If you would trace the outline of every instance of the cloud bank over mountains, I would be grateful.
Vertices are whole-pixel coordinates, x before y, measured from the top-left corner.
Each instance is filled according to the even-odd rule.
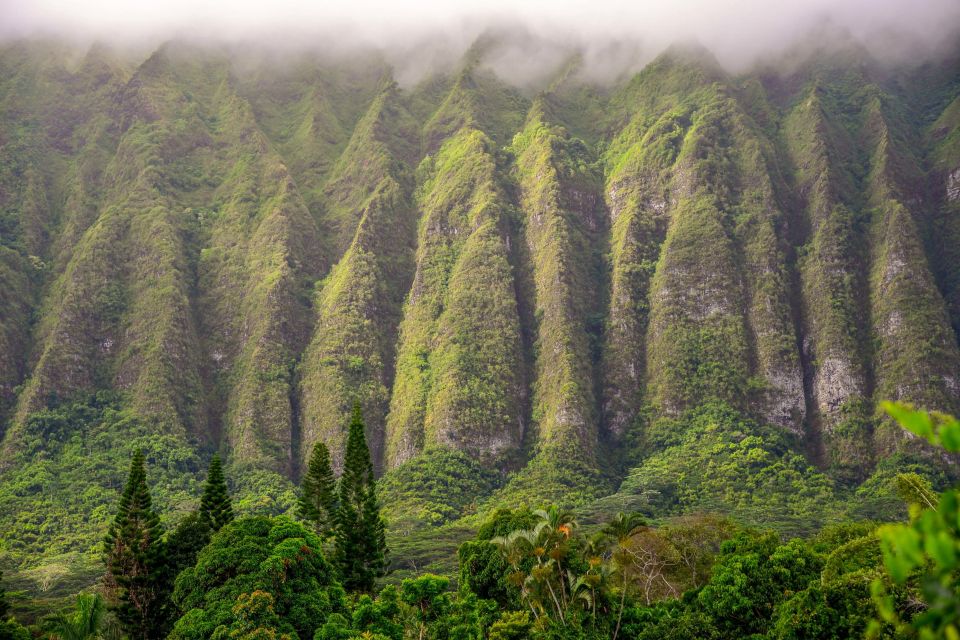
[[[488,62],[517,83],[534,82],[553,72],[575,51],[581,54],[584,69],[599,80],[637,69],[673,43],[697,42],[712,52],[729,70],[743,70],[760,60],[780,55],[813,32],[835,34],[861,42],[877,56],[892,60],[930,56],[955,45],[960,37],[960,1],[947,0],[806,0],[799,2],[772,2],[768,0],[529,0],[397,1],[305,2],[294,0],[167,0],[163,2],[96,0],[80,3],[67,0],[0,0],[0,37],[58,37],[84,42],[103,41],[122,46],[150,48],[171,37],[219,43],[253,42],[280,49],[316,48],[349,53],[359,47],[381,49],[398,68],[398,76],[414,78],[426,71],[454,63],[482,34],[498,33],[497,43],[487,51]]]

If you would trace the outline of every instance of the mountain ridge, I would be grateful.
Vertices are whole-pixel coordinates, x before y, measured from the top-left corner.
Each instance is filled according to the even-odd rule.
[[[852,492],[894,464],[927,464],[931,474],[957,475],[955,461],[936,459],[877,412],[880,399],[905,400],[954,414],[960,408],[957,261],[953,260],[960,198],[960,77],[950,60],[909,70],[885,66],[852,45],[841,58],[813,53],[795,64],[731,75],[702,48],[673,47],[622,83],[596,87],[578,79],[575,58],[540,92],[508,85],[485,66],[485,43],[472,47],[455,70],[400,88],[384,60],[373,53],[349,64],[306,55],[293,64],[171,42],[137,64],[117,59],[100,46],[79,57],[37,42],[0,46],[0,284],[0,410],[5,417],[0,466],[13,487],[39,458],[35,440],[98,392],[117,393],[109,412],[80,428],[130,429],[114,409],[170,445],[170,468],[222,452],[232,479],[252,510],[284,511],[314,441],[325,441],[339,470],[352,404],[363,407],[374,464],[388,478],[399,519],[417,488],[394,479],[440,475],[465,487],[445,508],[424,498],[414,506],[441,524],[500,501],[583,500],[633,491],[678,450],[717,437],[698,422],[716,406],[717,421],[779,429],[763,459]],[[679,441],[664,436],[665,424],[677,427]]]

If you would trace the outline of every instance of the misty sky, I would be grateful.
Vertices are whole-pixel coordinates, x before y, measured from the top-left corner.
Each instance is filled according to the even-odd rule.
[[[783,50],[820,23],[828,22],[847,31],[882,54],[942,46],[960,33],[960,0],[674,0],[364,0],[299,2],[291,0],[0,0],[0,37],[52,35],[113,41],[123,44],[148,44],[178,36],[229,41],[251,39],[279,45],[337,39],[365,45],[376,45],[403,55],[443,41],[449,47],[465,46],[488,27],[508,25],[528,33],[513,50],[501,53],[519,75],[525,73],[518,59],[559,57],[559,47],[575,43],[600,60],[622,58],[648,59],[673,42],[695,40],[707,47],[725,64],[732,67],[748,65],[758,57]]]

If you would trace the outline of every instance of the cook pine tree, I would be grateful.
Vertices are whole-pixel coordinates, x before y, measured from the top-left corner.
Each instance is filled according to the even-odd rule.
[[[199,509],[201,517],[209,528],[211,535],[217,532],[225,525],[233,520],[234,516],[232,505],[222,468],[220,457],[215,454],[211,461]]]
[[[360,406],[355,403],[350,424],[342,474],[339,484],[335,542],[337,563],[340,569],[343,586],[349,591],[372,592],[377,578],[385,574],[388,551],[385,538],[385,525],[380,513],[372,462],[365,436],[365,427]]]
[[[158,514],[154,511],[146,478],[145,459],[142,451],[138,449],[133,456],[127,482],[119,502],[117,514],[105,538],[106,585],[112,601],[115,614],[129,639],[148,640],[165,637],[169,626],[169,580],[162,526]]]
[[[298,501],[298,510],[300,517],[310,523],[321,539],[326,539],[335,534],[335,521],[337,513],[337,490],[328,447],[323,441],[318,441],[313,448],[307,472],[302,482],[301,495]]]

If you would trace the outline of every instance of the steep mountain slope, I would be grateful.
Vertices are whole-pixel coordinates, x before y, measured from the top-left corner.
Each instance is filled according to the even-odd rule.
[[[417,198],[421,213],[416,272],[406,305],[398,345],[397,370],[387,427],[387,467],[396,467],[431,446],[449,446],[482,458],[501,459],[515,453],[522,441],[524,425],[524,389],[519,311],[510,259],[514,206],[502,183],[502,160],[491,138],[472,123],[478,122],[473,74],[468,71],[463,74],[427,125],[425,148],[432,148],[452,122],[462,123],[417,170],[422,179]]]
[[[384,431],[394,367],[394,349],[403,300],[412,278],[416,215],[412,200],[413,179],[411,165],[419,153],[417,125],[401,103],[396,86],[387,85],[358,126],[331,179],[331,206],[350,216],[360,214],[351,246],[322,282],[315,305],[317,320],[312,340],[301,361],[301,457],[308,456],[313,442],[322,439],[330,448],[336,469],[341,465],[352,402],[360,401],[364,411],[372,454],[378,468],[383,465]]]
[[[381,56],[286,56],[170,42],[143,60],[40,42],[15,42],[0,48],[0,501],[0,534],[30,529],[29,539],[2,548],[10,563],[27,570],[52,539],[51,553],[93,557],[100,513],[88,527],[77,524],[81,509],[105,508],[119,475],[92,468],[107,458],[83,455],[85,438],[109,444],[111,461],[136,444],[152,450],[167,517],[173,521],[205,457],[222,452],[243,511],[278,512],[292,508],[292,489],[315,442],[325,441],[339,470],[349,412],[359,402],[391,519],[407,531],[448,522],[500,504],[597,501],[600,509],[642,505],[653,516],[715,506],[752,522],[766,517],[796,527],[805,509],[817,509],[823,522],[855,496],[881,518],[892,469],[908,466],[939,479],[958,475],[955,461],[935,458],[877,414],[878,401],[896,398],[955,413],[960,407],[960,280],[956,247],[960,232],[960,76],[952,59],[921,67],[885,67],[850,41],[734,76],[697,48],[670,48],[631,78],[599,88],[583,78],[574,55],[543,90],[508,86],[485,65],[492,40],[481,39],[453,70],[401,88]],[[741,484],[775,496],[767,502],[743,492]]]
[[[775,187],[780,180],[770,144],[739,102],[731,80],[702,52],[677,51],[652,62],[615,100],[629,110],[629,121],[607,150],[608,194],[613,222],[613,282],[607,369],[611,422],[617,430],[637,412],[638,389],[647,384],[647,399],[660,411],[673,415],[711,399],[721,399],[744,408],[752,406],[768,421],[798,432],[803,426],[804,402],[783,247],[783,216]]]

